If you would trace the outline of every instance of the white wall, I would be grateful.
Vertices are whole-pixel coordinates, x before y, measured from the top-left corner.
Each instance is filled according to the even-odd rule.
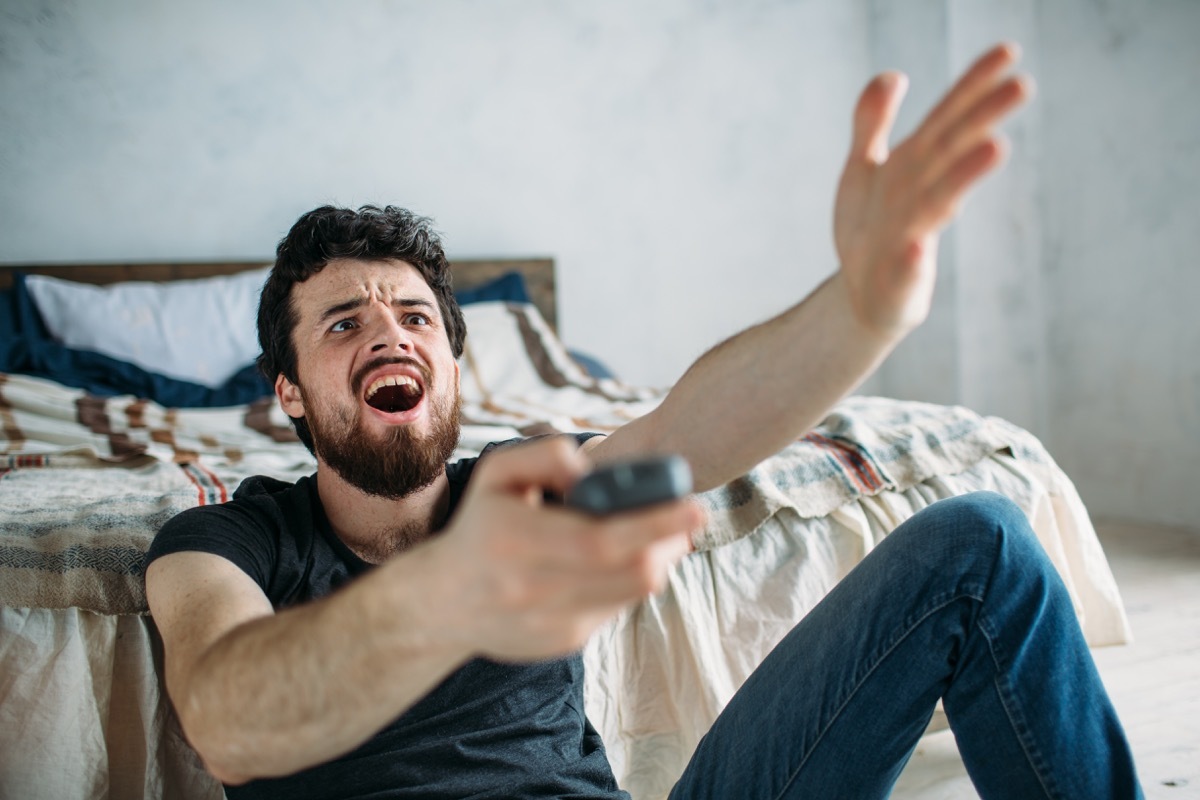
[[[1038,22],[1048,68],[1043,78],[1042,266],[1049,305],[1046,352],[1055,372],[1050,394],[1048,443],[1096,513],[1171,522],[1200,529],[1200,104],[1196,103],[1200,73],[1200,4],[1191,0],[1127,3],[1071,1],[1042,4]]]
[[[1024,66],[1039,84],[1037,101],[1006,127],[1014,148],[1007,168],[976,192],[943,243],[939,285],[929,323],[900,347],[865,389],[886,395],[965,405],[1013,420],[1038,434],[1075,482],[1093,514],[1200,528],[1200,268],[1200,107],[1194,97],[1200,74],[1200,3],[1085,0],[1009,0],[999,3],[934,0],[872,0],[869,14],[876,67],[897,66],[932,85],[962,70],[978,50],[997,38],[1012,38],[1025,44]],[[933,97],[926,94],[899,121],[913,125]]]
[[[997,414],[1038,433],[1047,430],[1047,379],[1044,292],[1039,253],[1041,239],[1037,206],[1041,103],[1033,103],[1004,126],[1011,146],[1007,164],[971,194],[956,223],[944,234],[939,253],[939,279],[929,320],[898,348],[867,389],[883,394],[942,403],[961,403],[988,414]],[[872,2],[873,52],[877,69],[900,68],[909,75],[914,84],[897,125],[900,130],[912,130],[948,85],[992,43],[1001,39],[1023,43],[1022,71],[1040,77],[1042,69],[1032,0],[1008,0],[1004,3],[957,3],[940,0],[912,0],[903,4],[887,0]]]
[[[1,130],[0,261],[267,255],[298,214],[321,203],[394,202],[436,218],[455,255],[553,255],[561,267],[562,332],[572,344],[603,356],[633,383],[670,384],[707,345],[805,295],[833,266],[829,211],[856,88],[868,75],[866,24],[861,3],[560,2],[556,0],[377,2],[245,2],[163,3],[152,0],[107,0],[103,3],[12,2],[2,39],[4,121]]]
[[[1185,0],[1007,0],[1003,4],[961,0],[655,0],[393,0],[322,2],[107,0],[103,3],[0,1],[0,262],[267,256],[299,213],[321,203],[393,202],[436,217],[453,255],[553,255],[559,263],[563,338],[601,356],[632,382],[667,385],[708,345],[804,296],[834,266],[828,215],[857,91],[874,70],[899,66],[914,78],[899,128],[906,131],[976,52],[999,37],[1019,39],[1041,90],[1038,101],[1007,128],[1015,148],[1008,168],[977,191],[943,244],[942,275],[932,317],[865,388],[879,393],[967,405],[1011,418],[1043,437],[1097,513],[1195,526],[1200,518],[1200,380],[1196,204],[1200,121],[1191,88],[1199,77],[1200,4]]]

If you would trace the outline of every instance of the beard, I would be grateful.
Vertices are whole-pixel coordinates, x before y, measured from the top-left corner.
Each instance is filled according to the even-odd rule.
[[[400,500],[432,484],[443,472],[459,441],[461,400],[457,392],[439,402],[429,398],[432,429],[426,436],[420,436],[407,426],[394,427],[381,439],[368,436],[361,427],[360,412],[348,413],[308,414],[307,420],[312,436],[316,455],[347,483],[367,494],[393,500]]]

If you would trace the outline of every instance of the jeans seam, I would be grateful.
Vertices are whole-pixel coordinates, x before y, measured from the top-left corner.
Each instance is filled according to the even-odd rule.
[[[824,737],[865,683],[874,673],[882,662],[912,634],[927,619],[944,608],[961,599],[968,599],[982,604],[982,598],[978,597],[969,590],[962,589],[954,592],[936,596],[919,616],[915,616],[910,623],[901,626],[904,632],[896,638],[874,658],[871,667],[859,678],[854,682],[853,688],[831,716],[803,757],[794,769],[774,799],[782,800]]]
[[[995,635],[989,629],[986,618],[982,616],[976,625],[987,642],[990,656],[995,667],[996,675],[994,682],[1002,707],[1019,744],[1046,797],[1052,800],[1063,798],[1063,795],[1047,783],[1048,766],[1035,743],[1027,738],[1029,729],[1007,681],[1005,663]]]

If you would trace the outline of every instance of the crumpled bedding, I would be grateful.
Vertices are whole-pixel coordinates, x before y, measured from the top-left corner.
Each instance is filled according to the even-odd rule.
[[[115,800],[127,798],[178,798],[216,800],[225,797],[221,785],[204,770],[197,755],[188,745],[164,696],[157,667],[161,662],[160,646],[148,616],[100,614],[77,608],[0,608],[0,797],[39,800]]]
[[[186,507],[223,501],[248,474],[269,474],[292,481],[315,467],[277,407],[268,401],[226,409],[171,410],[130,397],[100,398],[27,376],[0,375],[0,790],[0,798],[221,797],[221,791],[185,743],[162,692],[157,645],[140,578],[141,557],[161,523]],[[712,720],[773,644],[895,525],[936,499],[983,488],[1001,491],[1022,506],[1068,586],[1089,642],[1097,646],[1128,641],[1128,628],[1115,583],[1075,488],[1032,435],[1005,422],[963,409],[874,398],[849,398],[815,430],[736,482],[700,496],[711,519],[663,593],[628,611],[600,631],[586,649],[588,715],[604,737],[618,781],[638,799],[663,796]],[[609,430],[653,408],[663,393],[589,378],[573,362],[532,307],[497,303],[466,307],[471,337],[462,361],[465,426],[459,456],[475,453],[490,441],[554,431]]]
[[[639,800],[665,797],[700,740],[734,693],[772,648],[859,560],[905,519],[940,499],[978,490],[997,491],[1013,499],[1026,512],[1037,535],[1070,589],[1087,641],[1094,647],[1127,643],[1131,635],[1117,589],[1086,512],[1072,484],[1057,467],[1037,466],[998,452],[959,473],[931,478],[905,489],[864,496],[821,517],[804,518],[791,508],[779,511],[749,535],[729,544],[688,556],[673,573],[666,591],[623,613],[590,642],[585,651],[587,682],[586,712],[608,745],[608,755],[621,786]]]

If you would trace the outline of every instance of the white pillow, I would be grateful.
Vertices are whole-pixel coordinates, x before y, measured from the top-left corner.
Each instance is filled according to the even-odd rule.
[[[256,316],[260,292],[270,267],[234,275],[159,283],[136,281],[97,286],[32,274],[25,282],[51,336],[70,348],[98,352],[161,374],[215,388],[225,383],[232,375],[255,360],[259,352],[256,329]]]
[[[482,302],[462,306],[467,331],[464,353],[460,363],[464,416],[480,424],[502,424],[525,430],[527,425],[548,423],[560,431],[600,430],[612,429],[651,410],[663,394],[651,389],[626,386],[615,381],[593,379],[571,358],[567,349],[532,303]]]

